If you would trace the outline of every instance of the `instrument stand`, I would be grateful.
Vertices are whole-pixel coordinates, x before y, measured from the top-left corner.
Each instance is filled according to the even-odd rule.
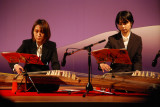
[[[91,77],[91,47],[89,45],[88,47],[86,47],[87,52],[88,50],[88,84],[86,86],[86,91],[83,95],[84,98],[88,92],[89,94],[89,91],[93,91],[93,87],[90,81],[91,80],[90,75]]]
[[[25,89],[24,90],[25,92],[29,91],[29,90],[31,87],[27,90],[27,78],[28,80],[28,77],[31,82],[33,87],[34,87],[38,94],[39,94],[39,92],[31,78],[27,73],[27,68],[25,66],[26,70],[25,68],[25,74],[23,75],[23,79],[22,78],[21,82],[17,88],[17,89],[15,93],[16,95],[16,93],[21,85],[22,85],[22,84],[24,78],[25,80]],[[26,64],[25,63],[25,65],[26,65]]]
[[[88,84],[86,86],[86,91],[83,95],[84,98],[89,92],[90,91],[95,91],[109,94],[115,94],[113,93],[104,91],[93,89],[93,87],[91,83],[91,46],[86,47],[83,49],[86,49],[88,52]],[[115,77],[112,73],[112,78],[114,78]]]

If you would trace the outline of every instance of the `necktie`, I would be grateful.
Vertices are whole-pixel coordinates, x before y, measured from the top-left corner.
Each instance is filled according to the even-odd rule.
[[[42,53],[42,49],[40,45],[38,48],[37,46],[37,56],[40,57],[41,60]]]

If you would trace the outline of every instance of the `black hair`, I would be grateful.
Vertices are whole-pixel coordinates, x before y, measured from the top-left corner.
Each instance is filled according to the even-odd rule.
[[[117,29],[119,30],[117,24],[119,24],[120,21],[123,21],[121,22],[125,24],[128,23],[128,21],[131,22],[132,25],[130,26],[132,27],[134,23],[134,21],[132,13],[129,11],[121,11],[117,14],[116,18],[115,23]]]
[[[32,40],[35,41],[34,35],[33,32],[36,25],[40,25],[42,31],[45,35],[44,41],[42,42],[45,42],[49,40],[51,35],[50,29],[49,25],[47,21],[43,19],[40,19],[36,20],[36,21],[33,26],[32,29],[31,33],[32,35]]]

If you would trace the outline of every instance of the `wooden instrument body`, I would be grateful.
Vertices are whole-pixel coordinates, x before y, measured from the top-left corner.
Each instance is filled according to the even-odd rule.
[[[91,82],[94,88],[95,87],[110,88],[114,89],[130,91],[146,93],[148,93],[152,90],[157,89],[155,88],[160,87],[160,80],[159,78],[145,77],[138,76],[124,75],[115,75],[115,79],[114,77],[113,79],[111,74],[107,75],[104,76],[106,77],[104,77],[100,75],[93,76]],[[75,74],[71,76],[71,73],[67,75],[62,73],[67,73],[64,71],[50,71],[50,73],[46,75],[46,74],[48,71],[44,74],[29,74],[29,75],[32,79],[34,83],[45,84],[54,84],[69,85],[86,86],[88,82],[88,77],[78,76],[78,78]],[[0,84],[1,83],[12,83],[13,81],[17,81],[17,83],[20,83],[23,77],[23,75],[18,76],[16,80],[12,79],[17,75],[13,74],[3,75],[1,74]],[[29,79],[27,79],[27,83],[30,83]],[[21,82],[24,83],[25,83],[25,79]],[[56,72],[61,72],[59,73],[54,73]],[[71,72],[74,73],[76,72]]]

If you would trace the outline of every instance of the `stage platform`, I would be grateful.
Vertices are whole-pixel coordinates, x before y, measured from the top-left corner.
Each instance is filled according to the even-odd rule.
[[[59,90],[55,92],[49,93],[41,93],[40,91],[39,95],[37,92],[23,92],[17,91],[17,93],[16,94],[12,92],[11,87],[1,87],[0,93],[2,101],[5,101],[1,103],[11,104],[15,105],[17,107],[19,106],[24,107],[29,107],[38,105],[38,107],[44,107],[44,105],[48,105],[47,107],[52,105],[56,106],[65,105],[69,106],[70,104],[73,105],[82,105],[80,106],[87,105],[98,106],[102,104],[108,104],[114,106],[114,105],[117,107],[117,105],[120,106],[128,105],[133,104],[130,106],[138,105],[136,104],[141,105],[146,104],[147,99],[147,95],[142,93],[137,93],[131,92],[125,93],[127,92],[121,92],[111,91],[114,93],[105,93],[97,91],[89,91],[89,92],[84,98],[83,95],[86,92],[85,87],[77,86],[60,86]],[[96,89],[95,86],[94,89]]]

